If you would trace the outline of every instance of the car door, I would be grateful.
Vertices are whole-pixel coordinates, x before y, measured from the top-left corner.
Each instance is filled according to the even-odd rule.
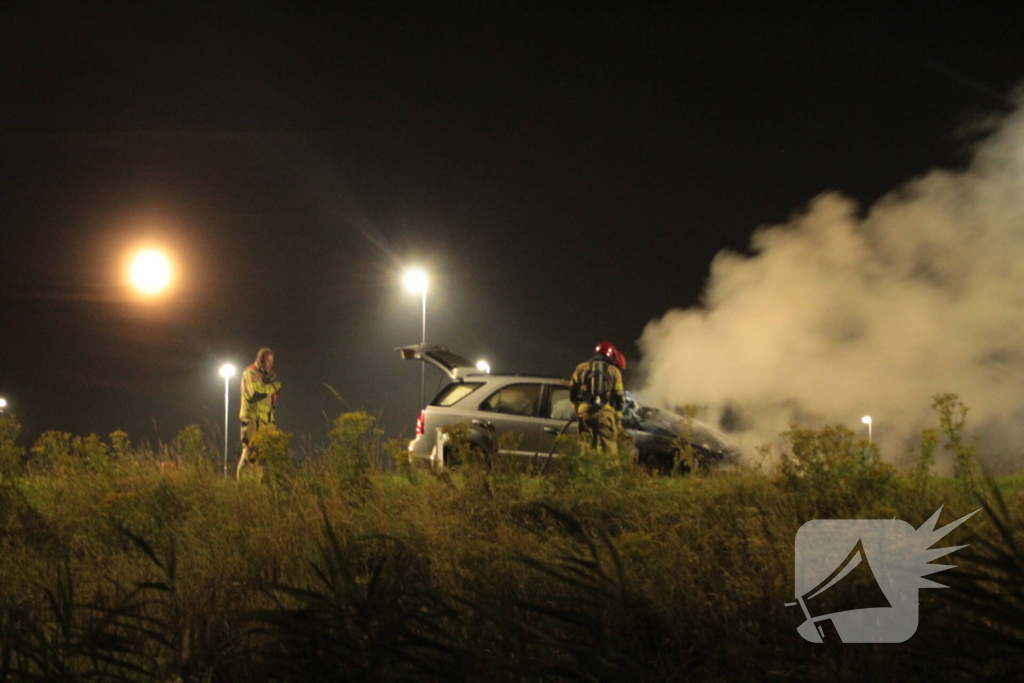
[[[578,424],[576,420],[575,409],[569,398],[569,384],[546,384],[539,421],[540,429],[538,447],[538,455],[545,457],[552,453],[557,436],[561,434],[568,434],[574,436],[578,433]]]
[[[501,387],[481,401],[477,416],[471,421],[475,426],[487,428],[503,453],[511,453],[524,457],[533,457],[537,453],[542,425],[539,417],[542,402],[544,385],[539,382],[514,382]],[[511,437],[503,436],[510,433]]]

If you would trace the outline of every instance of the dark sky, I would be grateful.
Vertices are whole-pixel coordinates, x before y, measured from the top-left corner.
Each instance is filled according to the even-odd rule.
[[[742,251],[756,226],[784,220],[820,192],[835,188],[867,203],[930,167],[962,164],[970,141],[960,133],[976,117],[1004,111],[1024,68],[1017,22],[968,2],[929,3],[926,9],[863,9],[863,3],[675,3],[675,9],[637,9],[622,3],[572,3],[541,9],[423,3],[214,8],[140,3],[102,10],[94,3],[5,3],[0,11],[0,327],[0,388],[32,439],[45,429],[104,434],[120,427],[136,438],[168,439],[190,422],[216,430],[223,420],[222,361],[247,365],[260,345],[273,346],[284,387],[279,412],[281,427],[319,439],[338,411],[361,408],[379,416],[391,435],[411,433],[418,410],[420,367],[400,361],[393,347],[420,340],[420,301],[399,286],[402,266],[416,263],[431,270],[426,337],[473,358],[487,358],[496,370],[565,375],[603,338],[618,343],[635,368],[643,326],[670,308],[698,305],[711,260],[723,247]],[[131,247],[156,240],[179,261],[180,285],[163,301],[142,304],[125,293],[120,266]],[[232,438],[238,396],[232,381]]]

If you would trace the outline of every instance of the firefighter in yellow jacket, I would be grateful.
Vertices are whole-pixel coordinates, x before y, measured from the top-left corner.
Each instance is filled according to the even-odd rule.
[[[242,452],[236,471],[237,478],[246,464],[255,460],[255,453],[249,443],[266,424],[275,424],[275,410],[278,396],[281,386],[273,370],[274,364],[274,353],[271,349],[264,347],[257,352],[256,361],[243,371],[241,381],[241,405],[240,412]]]
[[[622,412],[626,401],[621,370],[625,368],[625,358],[611,342],[602,341],[597,346],[593,357],[577,366],[571,378],[570,397],[579,418],[579,437],[584,443],[612,454],[617,453],[616,437],[622,429]]]

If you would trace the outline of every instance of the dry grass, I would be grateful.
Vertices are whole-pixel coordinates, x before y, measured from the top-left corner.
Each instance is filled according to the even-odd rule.
[[[381,468],[388,445],[363,413],[338,417],[324,453],[299,468],[288,460],[287,444],[266,480],[231,481],[217,475],[216,451],[190,430],[166,448],[133,447],[119,436],[101,452],[96,440],[80,439],[75,453],[72,439],[53,438],[20,457],[48,459],[11,470],[0,482],[0,680],[310,681],[325,680],[743,680],[832,678],[890,680],[969,680],[1019,665],[988,633],[1020,642],[1020,623],[988,609],[1024,584],[1017,542],[1023,489],[1016,478],[983,493],[990,506],[988,521],[971,524],[979,549],[953,581],[962,600],[923,591],[921,632],[907,647],[830,649],[805,643],[794,631],[802,617],[782,604],[793,600],[793,540],[800,525],[811,518],[902,518],[918,525],[942,504],[944,521],[978,506],[975,489],[958,480],[890,469],[843,428],[792,431],[784,467],[777,473],[743,472],[725,477],[654,477],[621,463],[567,460],[532,476],[497,460],[472,461],[455,473],[389,472]],[[951,624],[971,624],[973,640],[940,637]]]

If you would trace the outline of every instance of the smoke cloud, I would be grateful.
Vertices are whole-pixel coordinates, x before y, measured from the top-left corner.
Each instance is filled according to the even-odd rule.
[[[842,423],[867,435],[861,416],[874,417],[874,437],[887,460],[904,461],[925,427],[938,426],[931,404],[934,393],[955,392],[970,409],[966,428],[981,439],[980,449],[989,464],[1024,452],[1024,129],[1024,115],[1020,110],[1004,119],[975,150],[971,163],[962,171],[934,170],[895,190],[863,212],[854,201],[834,191],[820,195],[789,223],[757,229],[751,239],[749,256],[723,251],[715,257],[701,307],[671,311],[648,324],[640,340],[646,385],[640,395],[650,403],[707,405],[713,417],[729,416],[744,451],[776,439],[794,420],[803,426]]]

